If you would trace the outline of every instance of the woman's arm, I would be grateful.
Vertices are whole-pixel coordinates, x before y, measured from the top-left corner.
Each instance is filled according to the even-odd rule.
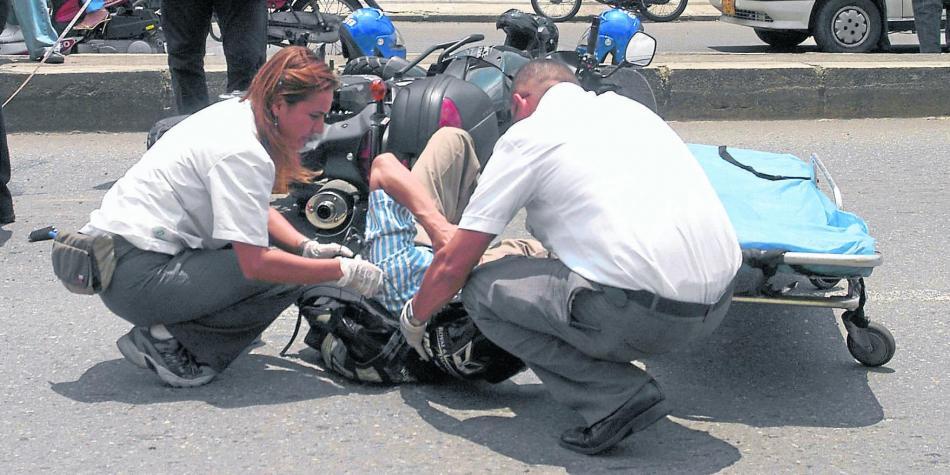
[[[249,279],[278,283],[301,284],[314,284],[338,281],[343,275],[340,261],[335,259],[311,259],[297,256],[281,250],[261,247],[239,242],[232,242],[233,247],[238,258],[239,265],[245,277]]]
[[[268,231],[271,237],[273,244],[290,253],[300,254],[303,243],[309,240],[306,236],[301,233],[282,215],[275,208],[270,208],[268,212]]]

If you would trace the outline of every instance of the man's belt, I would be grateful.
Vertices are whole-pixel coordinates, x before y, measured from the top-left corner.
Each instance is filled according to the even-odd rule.
[[[616,288],[604,285],[603,290],[608,301],[622,307],[623,301],[632,301],[643,307],[668,315],[683,317],[698,317],[707,315],[729,301],[733,293],[734,281],[729,284],[726,290],[717,302],[710,304],[705,304],[679,301],[666,298],[645,290],[633,290]]]

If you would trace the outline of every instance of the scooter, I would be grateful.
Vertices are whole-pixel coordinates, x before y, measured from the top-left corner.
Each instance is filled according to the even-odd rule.
[[[104,7],[108,14],[103,20],[90,29],[82,30],[72,29],[62,43],[62,51],[69,53],[133,53],[138,54],[165,53],[165,45],[164,36],[160,28],[160,0],[107,0]],[[57,31],[62,32],[79,11],[84,2],[79,0],[52,0],[52,23]]]

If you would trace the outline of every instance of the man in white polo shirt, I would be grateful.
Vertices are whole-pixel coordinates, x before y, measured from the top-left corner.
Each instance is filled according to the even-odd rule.
[[[646,107],[611,92],[598,96],[579,87],[571,71],[558,62],[538,60],[521,68],[513,84],[513,113],[517,121],[498,142],[452,240],[437,252],[416,296],[402,309],[401,328],[409,343],[419,350],[427,319],[464,286],[464,305],[486,337],[526,362],[557,400],[580,413],[589,424],[562,433],[561,446],[592,455],[611,447],[630,434],[643,429],[670,413],[663,394],[650,375],[629,362],[644,355],[671,351],[713,331],[722,320],[731,302],[733,281],[741,263],[740,247],[725,211],[703,171],[673,129]],[[483,252],[521,208],[527,209],[527,228],[556,258],[508,257],[473,270]]]

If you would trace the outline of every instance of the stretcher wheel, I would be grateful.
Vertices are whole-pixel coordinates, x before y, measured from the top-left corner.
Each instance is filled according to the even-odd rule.
[[[826,290],[831,289],[838,285],[841,279],[833,278],[809,278],[809,280],[814,287],[821,290]]]
[[[849,333],[847,337],[847,346],[849,351],[854,358],[865,366],[874,367],[880,366],[886,364],[893,356],[896,350],[896,343],[894,338],[888,330],[882,325],[875,322],[869,322],[867,328],[858,328],[854,330],[864,332],[871,344],[872,348],[868,350],[857,344]]]

